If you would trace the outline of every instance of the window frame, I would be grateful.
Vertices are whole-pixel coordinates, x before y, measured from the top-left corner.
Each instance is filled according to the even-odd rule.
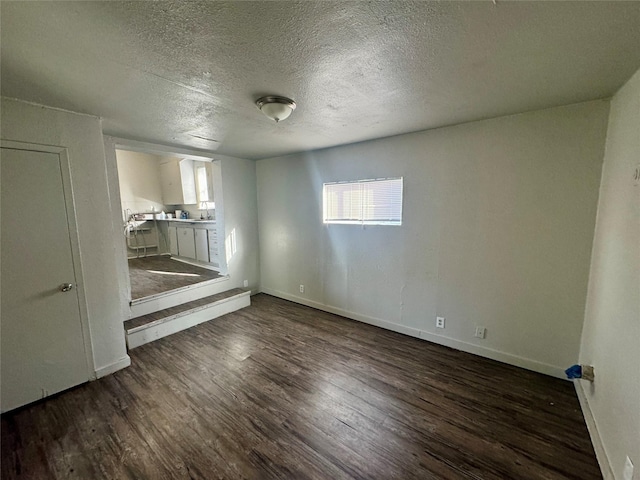
[[[328,182],[324,182],[322,186],[322,221],[324,225],[355,225],[370,226],[377,225],[402,226],[403,207],[404,199],[404,177],[400,176],[398,177],[391,177],[345,181]],[[383,219],[375,218],[375,212],[372,218],[366,218],[372,214],[367,214],[366,209],[376,208],[364,198],[364,185],[369,184],[381,183],[391,181],[399,181],[399,195],[397,195],[399,205],[391,218]],[[347,208],[353,211],[353,208],[360,211],[355,218],[349,218],[345,215],[342,215],[343,218],[330,218],[328,210],[330,201],[329,196],[331,187],[337,185],[348,188],[350,186],[355,187],[351,191],[354,198],[349,201],[349,207],[338,207],[343,209]],[[394,201],[382,208],[392,208]],[[349,193],[348,189],[341,193]],[[373,198],[369,195],[369,202]],[[383,192],[376,192],[379,194]]]

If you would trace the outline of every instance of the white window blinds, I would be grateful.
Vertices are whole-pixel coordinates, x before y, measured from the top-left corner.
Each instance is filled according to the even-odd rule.
[[[198,194],[198,202],[205,202],[209,201],[208,187],[206,171],[205,167],[197,167],[196,171],[196,175]]]
[[[403,177],[369,180],[362,180],[351,182],[323,183],[323,223],[382,225],[402,225]]]

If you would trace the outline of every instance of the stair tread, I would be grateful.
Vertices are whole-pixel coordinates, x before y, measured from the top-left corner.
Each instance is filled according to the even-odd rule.
[[[235,288],[230,290],[198,299],[151,313],[125,321],[124,326],[126,331],[172,316],[200,307],[242,294],[250,291],[239,288]]]

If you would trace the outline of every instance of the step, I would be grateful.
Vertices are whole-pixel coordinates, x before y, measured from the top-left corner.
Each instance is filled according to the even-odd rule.
[[[243,308],[250,305],[250,291],[238,288],[201,298],[125,321],[124,326],[128,348],[132,349],[153,341]]]
[[[130,301],[130,312],[129,319],[145,316],[145,315],[206,297],[225,292],[229,290],[230,276],[222,276],[217,278],[167,291]]]

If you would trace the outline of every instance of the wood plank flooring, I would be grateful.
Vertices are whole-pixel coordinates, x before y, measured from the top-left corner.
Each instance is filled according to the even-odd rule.
[[[205,268],[178,261],[164,255],[128,259],[132,299],[137,299],[221,277],[218,272]]]
[[[264,295],[256,295],[251,306],[131,351],[132,367],[53,398],[2,416],[1,478],[60,479],[282,479],[595,479],[601,477],[575,393],[570,383],[467,354]]]
[[[186,303],[171,307],[128,320],[124,321],[124,327],[126,331],[163,319],[170,316],[176,315],[189,310],[206,305],[241,294],[248,291],[248,289],[235,288],[227,291],[194,300]]]

